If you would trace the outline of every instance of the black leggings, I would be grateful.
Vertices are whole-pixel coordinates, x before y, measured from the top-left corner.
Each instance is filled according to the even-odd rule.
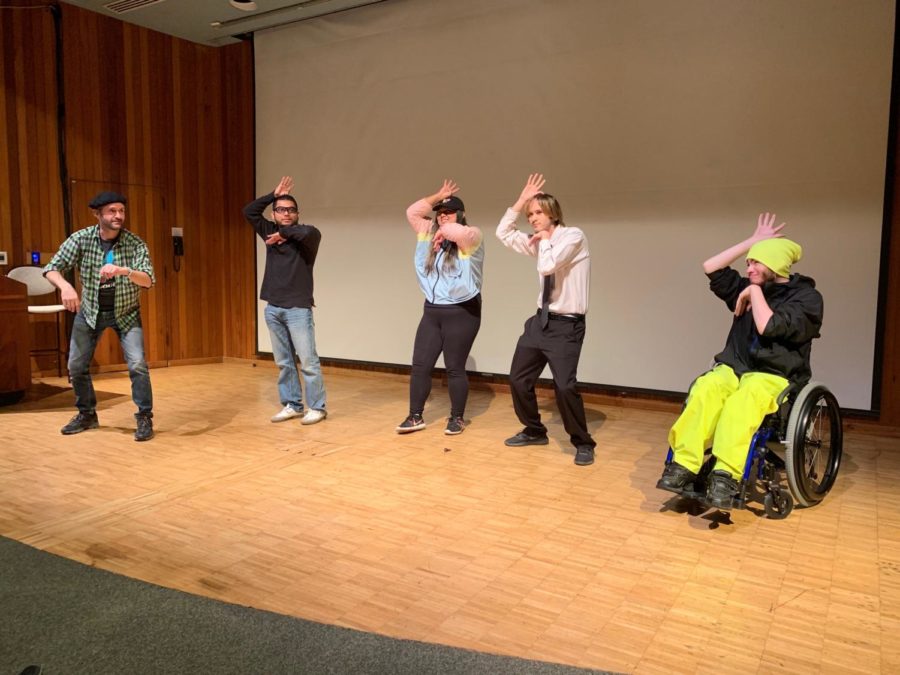
[[[426,302],[421,320],[415,338],[410,385],[410,413],[421,414],[431,390],[433,370],[439,355],[443,352],[451,404],[451,416],[464,416],[468,392],[468,382],[466,374],[466,361],[481,324],[481,297],[480,295],[463,303],[448,305],[437,305]]]

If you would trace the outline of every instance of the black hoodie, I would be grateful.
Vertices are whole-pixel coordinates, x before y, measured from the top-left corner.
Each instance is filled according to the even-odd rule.
[[[714,357],[716,362],[729,365],[738,377],[747,372],[755,371],[779,375],[802,387],[811,378],[810,357],[812,339],[819,337],[823,314],[823,298],[815,288],[815,281],[811,278],[792,273],[787,283],[768,282],[762,287],[763,293],[773,313],[762,334],[757,331],[751,309],[734,319],[723,351]],[[751,283],[730,266],[709,274],[710,288],[733,312],[738,296]]]

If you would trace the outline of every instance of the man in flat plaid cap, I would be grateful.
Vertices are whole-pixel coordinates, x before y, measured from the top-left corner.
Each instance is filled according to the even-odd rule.
[[[96,409],[96,397],[89,369],[99,338],[107,328],[115,329],[124,353],[132,385],[132,397],[137,407],[135,441],[146,441],[153,437],[152,412],[152,393],[148,367],[144,355],[144,344],[140,313],[140,291],[155,284],[155,277],[148,249],[144,241],[124,227],[126,197],[118,193],[105,191],[98,194],[88,205],[97,220],[97,224],[73,233],[63,244],[44,269],[44,276],[60,289],[62,301],[67,310],[75,313],[69,350],[68,371],[74,390],[77,413],[60,431],[66,436],[99,427]],[[63,275],[73,269],[77,269],[82,285],[81,297]]]

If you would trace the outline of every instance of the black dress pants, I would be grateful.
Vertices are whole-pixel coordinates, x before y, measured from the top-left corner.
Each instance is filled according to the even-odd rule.
[[[562,417],[565,429],[573,445],[595,447],[596,443],[588,432],[583,401],[577,390],[576,374],[585,332],[584,320],[576,321],[550,318],[547,327],[542,329],[539,316],[532,316],[526,321],[523,333],[518,341],[511,366],[510,381],[515,412],[529,435],[546,435],[547,431],[540,418],[534,386],[545,366],[549,364],[553,379],[556,401]]]

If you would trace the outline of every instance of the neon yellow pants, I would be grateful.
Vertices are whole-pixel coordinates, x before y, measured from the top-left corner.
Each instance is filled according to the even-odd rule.
[[[766,415],[777,411],[777,397],[788,385],[787,379],[780,376],[757,372],[745,373],[739,380],[730,366],[719,364],[712,370],[698,378],[691,388],[684,410],[669,432],[669,444],[674,454],[674,461],[693,472],[700,472],[705,449],[711,447],[717,461],[714,469],[728,471],[735,479],[743,477],[744,466],[752,439]]]

